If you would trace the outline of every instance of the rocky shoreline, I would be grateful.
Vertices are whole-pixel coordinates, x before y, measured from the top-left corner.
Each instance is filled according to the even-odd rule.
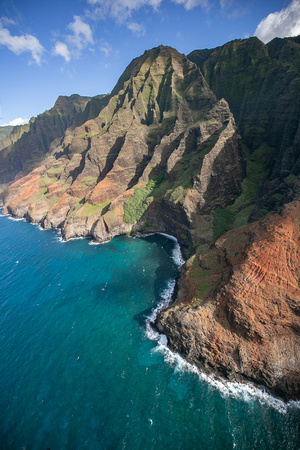
[[[99,242],[106,242],[115,236],[140,232],[162,232],[176,237],[186,260],[178,281],[176,301],[159,315],[155,326],[168,336],[170,348],[201,369],[233,380],[250,381],[266,386],[272,392],[284,398],[300,399],[300,246],[299,115],[295,113],[297,98],[290,90],[291,85],[298,94],[299,78],[294,56],[300,48],[297,39],[277,41],[269,48],[255,38],[231,42],[213,52],[194,52],[195,63],[172,48],[161,46],[147,51],[129,64],[110,95],[91,100],[77,96],[59,98],[54,108],[32,123],[28,132],[0,152],[5,162],[2,182],[15,180],[0,195],[4,213],[39,224],[45,229],[59,228],[65,240],[82,237],[92,237]],[[39,145],[40,139],[46,143],[33,161],[34,145]],[[57,116],[68,115],[68,121],[58,122]],[[275,88],[263,95],[265,85]],[[51,128],[50,138],[46,140],[47,127]],[[293,103],[292,113],[285,106]],[[249,76],[246,81],[243,76],[249,69]],[[290,73],[282,87],[282,78]],[[257,67],[263,68],[258,78]],[[230,104],[235,112],[238,128]],[[240,71],[243,63],[247,69]]]
[[[300,319],[299,290],[300,271],[299,262],[300,202],[294,202],[284,208],[280,215],[272,215],[260,222],[252,224],[246,229],[233,232],[223,235],[206,254],[196,254],[197,262],[188,262],[179,280],[177,297],[172,305],[157,316],[156,325],[159,332],[166,334],[171,349],[177,352],[192,364],[209,373],[215,373],[230,380],[250,381],[268,388],[270,392],[285,399],[300,400]],[[196,270],[202,271],[202,284],[210,283],[207,293],[202,300],[196,297],[194,280]]]
[[[300,202],[294,202],[285,207],[280,214],[273,215],[242,230],[230,232],[222,237],[204,253],[198,252],[192,262],[188,260],[180,267],[171,297],[167,303],[161,305],[149,322],[156,332],[166,335],[169,349],[180,355],[188,362],[206,373],[228,380],[254,384],[287,401],[300,399],[300,326],[299,287],[296,280],[300,280],[299,256],[300,216]],[[195,287],[195,280],[206,286],[209,279],[209,289],[202,299],[197,298]],[[264,251],[272,252],[271,247],[277,255],[276,263]],[[267,293],[271,288],[277,298],[271,300]],[[137,237],[149,235],[146,230],[135,233]],[[288,269],[282,265],[287,257],[290,262]],[[202,279],[195,275],[196,270],[200,270]],[[267,264],[267,268],[261,264],[261,258]],[[273,261],[272,268],[269,261]]]

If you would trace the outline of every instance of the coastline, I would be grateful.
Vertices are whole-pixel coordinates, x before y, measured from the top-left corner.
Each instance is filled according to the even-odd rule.
[[[162,235],[176,243],[172,257],[178,266],[178,272],[177,277],[173,280],[169,280],[168,286],[161,294],[161,302],[152,310],[151,315],[147,317],[146,324],[146,335],[148,339],[157,341],[157,351],[163,354],[166,363],[175,365],[175,370],[185,370],[191,372],[196,373],[200,380],[205,382],[214,388],[220,391],[221,395],[230,396],[245,401],[251,401],[257,399],[261,402],[276,409],[281,413],[285,414],[288,408],[295,408],[300,409],[300,400],[285,400],[278,397],[266,387],[250,381],[231,381],[218,374],[208,373],[201,368],[191,363],[177,352],[171,349],[168,345],[168,340],[166,335],[160,331],[156,323],[158,317],[160,313],[168,308],[176,301],[178,290],[178,282],[180,278],[179,270],[184,265],[185,261],[182,255],[181,248],[176,237],[160,231],[150,232],[137,231],[132,234],[127,233],[122,235],[134,238],[141,238],[158,234]],[[64,243],[77,239],[91,239],[90,245],[98,245],[110,242],[114,236],[104,241],[99,242],[92,236],[78,236],[68,239],[64,239],[62,235],[62,231],[59,226],[58,228],[50,228],[56,231],[59,242]],[[10,214],[2,215],[2,209],[0,209],[0,215],[14,221],[23,221],[38,227],[40,231],[45,231],[41,224],[32,222],[27,218],[22,218],[14,217]]]

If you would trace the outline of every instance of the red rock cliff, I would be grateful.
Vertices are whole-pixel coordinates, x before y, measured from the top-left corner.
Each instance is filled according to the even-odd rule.
[[[253,380],[268,387],[273,392],[287,398],[300,398],[300,201],[294,201],[284,207],[280,214],[273,214],[242,229],[230,232],[223,236],[204,254],[198,251],[195,257],[188,262],[185,273],[180,282],[177,301],[160,315],[158,323],[159,329],[167,334],[171,348],[180,353],[191,362],[208,371],[213,371],[230,379]]]

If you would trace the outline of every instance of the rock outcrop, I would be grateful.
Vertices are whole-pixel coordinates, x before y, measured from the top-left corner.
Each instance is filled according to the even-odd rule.
[[[300,399],[300,205],[300,201],[294,201],[284,207],[280,214],[273,214],[244,228],[227,233],[214,243],[210,249],[198,249],[195,255],[188,261],[183,275],[180,279],[178,296],[174,304],[160,314],[157,325],[160,331],[167,335],[170,347],[184,356],[187,360],[208,372],[216,373],[232,380],[253,381],[267,387],[273,392],[285,398]]]

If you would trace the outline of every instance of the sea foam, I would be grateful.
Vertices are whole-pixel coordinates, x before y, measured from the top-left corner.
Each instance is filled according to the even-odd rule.
[[[286,414],[289,408],[293,408],[300,409],[300,401],[290,401],[286,403],[282,400],[273,396],[264,390],[249,383],[232,382],[203,372],[197,367],[191,364],[178,354],[170,350],[167,346],[168,341],[165,335],[161,334],[152,327],[160,311],[165,308],[171,303],[175,285],[175,280],[169,280],[167,288],[161,292],[161,300],[155,309],[152,310],[146,321],[146,334],[149,339],[157,341],[157,346],[151,352],[158,352],[162,354],[166,363],[174,367],[174,373],[185,372],[196,374],[202,382],[208,383],[212,389],[217,389],[223,398],[231,397],[241,401],[250,402],[258,401],[262,404],[275,409],[282,414]],[[172,256],[175,263],[179,267],[184,264],[184,260],[182,256],[180,247],[176,238],[164,233],[158,233],[174,241],[175,245]]]

